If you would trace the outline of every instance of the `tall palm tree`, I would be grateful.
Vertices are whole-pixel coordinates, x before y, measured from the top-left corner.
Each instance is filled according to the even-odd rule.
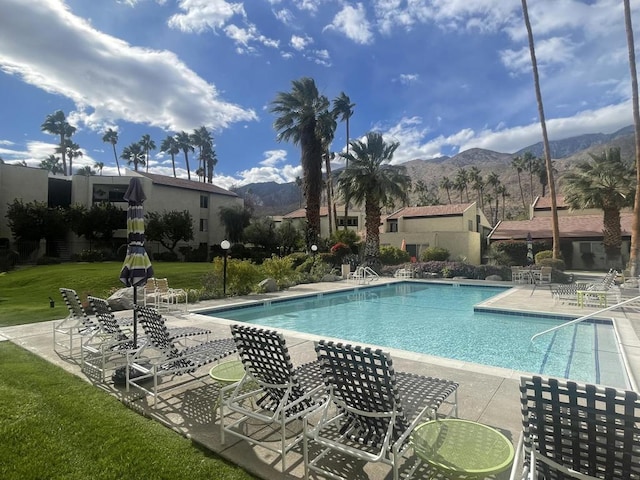
[[[634,39],[632,24],[630,4],[630,0],[623,0],[624,7],[625,25],[627,39],[632,91],[632,106],[634,122],[635,142],[635,149],[636,185],[640,185],[640,114],[636,65]],[[630,258],[629,262],[632,276],[638,276],[640,273],[640,188],[636,188],[634,203],[634,212],[631,229],[631,239]]]
[[[516,170],[517,174],[519,188],[524,211],[527,212],[527,207],[524,195],[521,178],[521,173],[525,170],[525,166],[523,158],[519,156],[512,157],[511,166]]]
[[[94,167],[98,169],[100,177],[101,176],[102,176],[104,166],[105,166],[103,162],[100,162],[96,161],[94,165]]]
[[[211,134],[205,126],[201,126],[190,134],[190,139],[192,146],[198,148],[199,167],[204,170],[206,167],[206,158],[209,152],[213,150],[213,138]]]
[[[549,192],[551,197],[552,239],[553,237],[552,254],[552,258],[557,259],[560,255],[560,241],[559,226],[557,210],[557,202],[552,162],[547,131],[542,98],[535,52],[534,39],[528,13],[527,3],[526,0],[522,0],[523,15],[527,31],[529,44],[537,103],[543,139],[543,147],[548,180]]]
[[[620,216],[621,209],[632,205],[636,186],[633,165],[621,159],[619,148],[611,148],[600,155],[590,154],[592,161],[581,162],[563,176],[563,181],[565,200],[568,205],[575,209],[597,208],[603,210],[603,242],[608,260],[612,266],[619,267],[615,262],[620,260],[621,233]]]
[[[69,175],[73,175],[73,158],[83,157],[83,153],[80,148],[78,144],[73,142],[70,138],[65,138],[63,144],[55,149],[56,153],[60,153],[62,155],[66,155],[69,161],[68,162],[69,167],[68,172]]]
[[[271,104],[270,111],[277,115],[274,124],[278,141],[290,141],[301,148],[301,163],[303,171],[303,185],[306,203],[306,209],[307,229],[306,236],[307,248],[317,242],[320,232],[320,206],[322,178],[322,142],[317,133],[316,125],[319,117],[329,106],[329,100],[324,95],[320,95],[314,80],[306,76],[300,79],[292,81],[292,90],[288,92],[279,92]]]
[[[331,169],[331,161],[335,155],[330,152],[330,146],[334,138],[337,125],[336,116],[333,111],[326,110],[319,115],[317,123],[317,134],[320,138],[322,143],[323,156],[325,161],[327,201],[329,229],[329,236],[333,234],[334,221],[337,222],[335,215],[332,174]]]
[[[333,112],[340,117],[340,121],[345,122],[346,128],[346,154],[348,155],[349,151],[350,133],[350,123],[349,121],[354,112],[353,108],[356,104],[351,102],[350,98],[342,91],[333,101]],[[347,230],[347,223],[349,204],[349,194],[348,190],[345,194],[344,229]],[[348,161],[347,159],[345,167],[348,167]]]
[[[92,176],[96,173],[89,165],[82,167],[77,170],[77,175],[88,176]]]
[[[148,174],[149,162],[149,152],[156,149],[156,144],[151,138],[149,134],[144,134],[139,142],[144,152],[145,156],[146,171]]]
[[[214,169],[218,161],[217,156],[215,150],[211,147],[207,147],[203,152],[202,157],[203,155],[203,162],[206,169],[206,173],[207,183],[212,184],[213,182],[213,175]]]
[[[50,154],[46,159],[42,160],[40,164],[40,168],[47,170],[54,175],[58,173],[62,173],[63,171],[62,167],[60,163],[60,158],[52,154]]]
[[[500,184],[497,189],[496,192],[502,199],[502,211],[501,220],[503,221],[505,220],[506,198],[510,196],[507,189],[506,185],[502,184]]]
[[[441,179],[439,186],[446,191],[447,196],[449,204],[452,204],[450,192],[454,187],[454,186],[453,182],[446,176]]]
[[[466,201],[469,202],[468,188],[469,176],[468,172],[463,168],[459,168],[456,174],[454,181],[456,188],[460,193],[460,202],[463,203],[462,194],[463,192],[466,193]]]
[[[364,254],[365,264],[375,268],[380,267],[379,252],[380,247],[379,232],[382,206],[389,203],[394,198],[398,198],[405,202],[411,183],[410,177],[407,175],[405,167],[389,165],[398,146],[398,142],[386,143],[380,133],[369,132],[366,136],[366,142],[358,140],[350,142],[351,150],[349,154],[342,154],[349,162],[349,167],[342,172],[338,181],[339,187],[342,192],[347,189],[356,203],[365,205],[365,229],[366,233]]]
[[[161,152],[168,153],[171,157],[174,178],[176,178],[175,157],[180,151],[179,146],[174,136],[168,135],[161,143],[160,150]]]
[[[134,171],[138,172],[138,166],[140,165],[145,166],[145,158],[143,148],[139,142],[135,142],[122,149],[120,158],[126,160],[128,165],[133,165]]]
[[[188,153],[194,151],[194,148],[191,143],[190,135],[184,131],[179,132],[181,133],[176,134],[175,138],[179,149],[184,153],[186,169],[187,169],[188,179],[191,180]]]
[[[119,177],[121,175],[118,157],[116,150],[116,145],[118,142],[118,132],[110,127],[104,134],[101,141],[111,143],[116,164]]]
[[[468,172],[468,181],[472,184],[472,188],[476,191],[476,198],[480,209],[484,209],[484,198],[483,194],[485,183],[481,175],[479,168],[473,165]]]
[[[495,210],[491,213],[493,213],[492,219],[492,225],[496,225],[498,222],[499,207],[499,203],[500,195],[498,191],[501,183],[499,176],[496,172],[492,171],[487,178],[486,185],[493,189],[493,198],[495,201]]]
[[[62,162],[63,174],[67,176],[66,152],[63,148],[66,139],[69,139],[75,133],[76,129],[67,122],[66,117],[63,111],[58,110],[52,114],[47,115],[44,122],[41,126],[41,130],[52,135],[58,135],[60,139],[59,144]]]

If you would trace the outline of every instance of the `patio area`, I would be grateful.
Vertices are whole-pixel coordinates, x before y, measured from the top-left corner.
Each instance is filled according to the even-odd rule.
[[[208,375],[162,397],[156,408],[152,408],[153,399],[140,396],[139,392],[114,386],[111,381],[101,383],[81,371],[79,355],[73,359],[61,358],[53,349],[52,322],[0,328],[0,340],[9,340],[95,385],[118,398],[132,409],[191,439],[195,443],[215,452],[260,478],[302,479],[304,474],[301,444],[288,454],[286,471],[282,472],[279,456],[268,450],[228,436],[225,445],[220,443],[219,420],[215,406],[220,388]],[[495,427],[516,445],[521,429],[518,385],[521,372],[398,350],[383,348],[391,353],[396,370],[442,378],[458,382],[458,417]],[[300,285],[285,292],[205,302],[192,305],[191,313],[184,315],[167,315],[167,321],[173,326],[205,327],[212,331],[211,339],[230,337],[229,326],[235,322],[208,317],[197,313],[216,306],[238,304],[259,298],[291,297],[354,287],[351,282],[342,282]],[[507,292],[482,304],[497,310],[533,311],[554,314],[570,314],[576,317],[595,311],[598,307],[571,305],[554,301],[548,286],[516,285]],[[640,374],[640,313],[630,310],[609,312],[602,317],[614,317],[621,345],[626,355],[631,382],[635,386]],[[335,471],[352,479],[391,479],[390,469],[385,466],[332,457]],[[292,331],[281,330],[287,341],[294,366],[315,360],[314,341],[321,338]],[[506,479],[509,475],[507,470],[495,478]],[[205,375],[210,367],[201,367]],[[430,474],[422,469],[423,476]],[[414,463],[411,458],[406,465]]]

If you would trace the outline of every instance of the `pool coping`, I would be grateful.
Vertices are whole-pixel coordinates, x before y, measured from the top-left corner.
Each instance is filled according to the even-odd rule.
[[[584,309],[569,308],[562,312],[554,312],[549,309],[539,308],[534,310],[529,308],[517,308],[501,305],[506,299],[519,292],[527,292],[533,288],[531,295],[535,292],[535,285],[515,285],[506,282],[464,279],[389,279],[383,278],[365,285],[361,284],[337,282],[337,285],[329,286],[310,292],[288,292],[276,292],[280,295],[261,295],[257,298],[244,298],[230,299],[221,305],[192,309],[190,313],[204,319],[212,319],[228,326],[238,321],[212,316],[215,311],[237,308],[248,308],[267,303],[276,303],[356,290],[362,290],[379,286],[406,282],[467,285],[505,288],[505,291],[475,305],[473,311],[492,311],[500,313],[518,315],[536,315],[567,320],[572,320],[589,312]],[[481,364],[372,344],[358,342],[363,345],[382,349],[389,352],[395,357],[402,358],[406,360],[424,362],[448,368],[459,369],[510,379],[518,379],[522,376],[536,374],[531,372]],[[607,315],[593,319],[613,323],[616,338],[628,382],[627,388],[638,391],[638,381],[640,370],[640,342],[628,318]],[[344,339],[315,335],[288,329],[278,328],[283,333],[311,341],[325,340],[344,341]],[[266,328],[270,327],[255,323],[254,325]],[[635,351],[635,355],[630,356],[629,351]],[[549,301],[553,301],[549,293]]]

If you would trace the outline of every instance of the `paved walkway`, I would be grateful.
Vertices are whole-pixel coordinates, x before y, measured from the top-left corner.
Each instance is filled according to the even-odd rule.
[[[147,400],[110,384],[101,384],[81,372],[78,359],[62,359],[52,349],[52,322],[0,328],[0,339],[10,340],[68,371],[81,377],[119,398],[133,409],[159,421],[195,442],[219,454],[253,474],[264,479],[303,479],[301,448],[288,453],[287,471],[282,473],[279,459],[270,451],[230,438],[225,446],[220,443],[218,418],[212,407],[217,397],[218,387],[206,375],[200,382],[193,382],[185,389],[172,391],[154,410]],[[518,382],[521,372],[385,348],[391,352],[396,369],[453,380],[459,382],[458,405],[460,418],[476,421],[495,427],[516,443],[520,430]],[[216,306],[236,304],[262,298],[305,295],[353,287],[349,282],[343,282],[300,285],[283,292],[218,301],[201,302],[193,306],[191,314],[179,316],[167,316],[167,321],[173,326],[201,326],[212,330],[212,338],[228,337],[230,321],[204,316],[196,313]],[[595,311],[595,307],[581,308],[553,301],[548,286],[519,285],[484,303],[490,308],[574,315],[576,317]],[[632,377],[640,380],[640,344],[637,333],[640,315],[633,310],[606,314],[616,319],[616,325]],[[283,330],[295,365],[316,359],[312,342],[319,337]],[[358,479],[390,479],[389,469],[378,465],[344,463],[337,466],[338,470],[342,468],[352,476],[356,470]],[[508,479],[508,471],[497,478]]]

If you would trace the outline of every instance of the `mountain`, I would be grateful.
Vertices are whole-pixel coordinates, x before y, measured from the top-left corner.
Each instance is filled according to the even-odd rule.
[[[539,157],[543,157],[542,141],[524,148],[512,154],[503,153],[477,148],[470,149],[451,157],[444,156],[432,159],[415,159],[403,164],[414,183],[420,180],[431,190],[438,193],[441,203],[449,203],[448,193],[438,188],[443,176],[453,181],[458,170],[462,168],[477,167],[485,178],[491,172],[497,173],[502,184],[506,185],[509,196],[506,201],[507,205],[507,216],[516,217],[523,214],[524,209],[520,187],[521,183],[526,205],[531,201],[531,187],[533,187],[533,197],[541,194],[541,187],[536,177],[530,177],[527,172],[522,172],[518,182],[518,175],[511,165],[512,158],[528,151]],[[557,173],[556,177],[557,191],[561,193],[562,173],[578,162],[588,160],[591,154],[599,154],[604,150],[611,147],[619,147],[623,158],[634,158],[635,139],[633,125],[609,134],[596,133],[586,134],[550,142],[550,149]],[[278,184],[273,182],[251,184],[235,189],[237,193],[253,204],[257,215],[282,215],[299,208],[303,203],[302,192],[295,183]],[[451,202],[455,203],[467,200],[465,195],[451,191],[450,198]],[[417,194],[413,192],[410,195],[410,204],[416,204]],[[475,194],[469,186],[469,198],[475,201]],[[485,211],[488,217],[490,212]]]

